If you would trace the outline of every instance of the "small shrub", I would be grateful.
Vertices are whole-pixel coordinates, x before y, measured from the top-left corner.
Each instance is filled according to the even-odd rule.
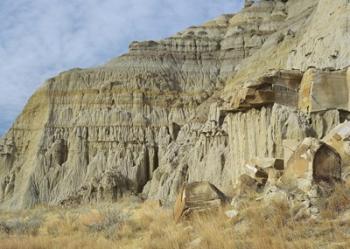
[[[18,219],[14,219],[5,221],[0,221],[0,232],[2,232],[8,234],[13,234],[32,235],[36,235],[43,221],[42,217],[37,215],[33,215],[35,216],[32,216],[22,220],[17,218]]]
[[[86,225],[89,229],[90,232],[97,233],[102,233],[104,234],[106,238],[111,239],[115,237],[116,232],[126,219],[127,218],[125,214],[123,214],[117,210],[106,210],[102,215],[102,220],[96,223],[88,224]]]
[[[0,221],[0,233],[2,233],[9,234],[10,230],[10,229],[6,223],[5,221]]]
[[[329,198],[325,201],[324,206],[324,207],[321,213],[323,218],[335,218],[342,212],[349,208],[350,208],[350,194],[347,189],[342,185],[338,184],[337,186],[336,184],[334,191]]]

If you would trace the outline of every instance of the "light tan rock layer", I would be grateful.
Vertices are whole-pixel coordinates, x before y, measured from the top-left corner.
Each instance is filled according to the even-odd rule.
[[[284,141],[300,141],[309,136],[321,138],[331,129],[346,119],[348,115],[349,103],[348,97],[349,71],[329,72],[335,69],[342,69],[350,64],[348,22],[349,4],[346,0],[278,1],[263,0],[249,3],[241,12],[233,15],[224,15],[197,27],[191,27],[169,38],[159,41],[132,42],[128,53],[117,58],[98,68],[70,70],[48,80],[32,97],[0,144],[0,207],[5,208],[15,208],[28,207],[41,202],[52,204],[106,200],[116,200],[127,193],[143,193],[146,197],[173,202],[177,192],[184,182],[207,180],[224,190],[229,189],[238,181],[246,161],[256,157],[284,158],[285,154]],[[342,88],[341,97],[328,96],[338,89]],[[323,102],[319,105],[315,105],[315,99]],[[310,67],[317,67],[305,72]]]

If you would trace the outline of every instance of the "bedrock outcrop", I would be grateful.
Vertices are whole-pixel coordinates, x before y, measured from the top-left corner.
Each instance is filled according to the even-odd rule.
[[[230,189],[237,183],[247,161],[256,158],[283,158],[288,156],[288,145],[302,141],[306,137],[323,138],[330,130],[349,118],[350,49],[348,45],[349,31],[350,2],[343,0],[303,0],[275,1],[249,1],[241,11],[235,14],[226,14],[199,26],[193,26],[166,39],[158,41],[131,42],[129,52],[99,67],[87,69],[73,69],[48,80],[33,95],[22,112],[0,142],[0,208],[18,208],[29,207],[39,203],[60,204],[115,200],[126,194],[142,194],[148,198],[174,202],[177,192],[184,182],[209,181],[224,191]]]

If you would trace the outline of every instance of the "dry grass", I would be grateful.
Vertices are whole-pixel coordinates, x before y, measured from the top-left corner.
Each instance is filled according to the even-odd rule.
[[[337,217],[343,212],[348,209],[350,208],[350,187],[349,185],[345,185],[337,184],[334,191],[329,197],[324,200],[323,207],[321,214],[323,218],[335,219]]]
[[[232,219],[227,218],[223,210],[211,214],[197,215],[182,223],[176,224],[172,217],[172,210],[159,207],[157,202],[148,201],[143,203],[130,199],[114,204],[104,204],[68,209],[41,207],[31,210],[13,213],[0,213],[0,249],[39,249],[54,248],[77,249],[83,248],[100,249],[104,248],[133,249],[141,248],[148,249],[193,249],[197,248],[204,249],[277,249],[350,248],[350,214],[348,219],[344,218],[348,207],[348,194],[338,189],[326,202],[324,212],[336,212],[336,215],[316,220],[295,220],[290,209],[286,203],[276,202],[266,206],[260,202],[252,200],[240,215]]]

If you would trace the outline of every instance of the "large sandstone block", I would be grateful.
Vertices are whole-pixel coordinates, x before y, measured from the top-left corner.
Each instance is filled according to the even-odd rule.
[[[338,152],[342,159],[343,167],[346,167],[350,165],[350,123],[349,121],[345,121],[345,122],[337,126],[327,135],[325,137],[323,140],[324,142],[333,148]]]
[[[217,188],[212,184],[208,182],[192,182],[194,183],[185,184],[180,190],[175,203],[174,210],[174,217],[177,222],[182,218],[186,217],[194,212],[203,212],[214,209],[220,208],[223,204],[227,202],[227,197]]]
[[[323,71],[312,68],[306,71],[303,77],[300,88],[299,97],[299,109],[307,113],[311,112],[315,112],[322,111],[330,109],[338,109],[349,110],[349,85],[350,83],[347,79],[347,70],[331,71]]]
[[[300,144],[287,163],[287,167],[283,176],[282,177],[282,183],[291,188],[298,188],[306,192],[309,191],[314,183],[325,182],[331,184],[341,179],[341,157],[335,150],[326,144],[314,138],[305,138],[303,142]]]
[[[254,79],[249,80],[245,83],[244,87],[237,89],[234,97],[232,103],[232,108],[238,110],[242,110],[257,107],[266,106],[275,103],[293,107],[297,107],[298,101],[298,90],[302,77],[302,72],[298,70],[271,70],[266,72],[261,76],[254,80]]]
[[[345,122],[337,126],[332,130],[330,132],[323,140],[323,141],[334,149],[338,152],[342,159],[342,177],[344,180],[348,179],[348,178],[350,174],[350,123],[349,121],[345,121]]]
[[[271,70],[258,79],[258,84],[266,87],[271,89],[274,94],[274,102],[279,104],[294,107],[296,107],[298,103],[298,89],[300,85],[302,78],[302,72],[298,70]]]
[[[249,109],[253,107],[258,107],[274,103],[274,94],[275,93],[270,90],[259,90],[251,88],[240,89],[238,96],[234,100],[232,104],[234,110],[235,109],[240,110]]]

